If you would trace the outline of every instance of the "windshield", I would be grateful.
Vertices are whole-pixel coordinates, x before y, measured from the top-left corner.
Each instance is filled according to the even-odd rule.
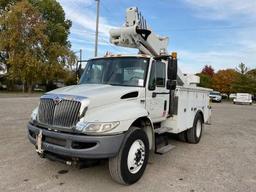
[[[219,92],[211,92],[210,95],[217,96],[221,95],[220,94]]]
[[[146,75],[148,67],[149,59],[142,58],[128,57],[121,58],[106,58],[89,60],[87,64],[84,72],[79,83],[80,84],[105,84],[121,86],[132,86],[141,87],[145,86],[146,79]]]

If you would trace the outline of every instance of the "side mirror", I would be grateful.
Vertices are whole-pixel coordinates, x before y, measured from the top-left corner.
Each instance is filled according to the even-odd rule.
[[[79,80],[83,74],[84,70],[85,69],[80,68],[78,71],[78,74]]]
[[[170,57],[169,59],[168,57],[168,79],[172,81],[173,80],[177,80],[177,59],[175,58]]]
[[[167,80],[167,89],[170,90],[175,90],[177,85],[177,81],[175,80]]]
[[[87,64],[87,60],[79,60],[78,62],[77,60],[76,69],[76,76],[79,80],[81,78],[85,69],[86,64]],[[84,67],[83,68],[82,63],[85,63]]]
[[[151,91],[154,91],[156,88],[156,82],[154,81],[150,84],[149,85],[148,89]]]
[[[168,57],[168,74],[167,89],[171,90],[175,90],[177,85],[177,59],[175,58],[170,57],[169,59]]]

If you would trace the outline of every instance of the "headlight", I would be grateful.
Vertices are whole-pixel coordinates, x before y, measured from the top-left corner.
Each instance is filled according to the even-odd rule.
[[[36,107],[33,111],[31,115],[31,121],[36,121],[37,119],[38,111],[38,107]]]
[[[97,122],[93,123],[87,123],[79,122],[76,126],[76,130],[83,133],[102,133],[107,132],[114,129],[115,128],[121,123],[117,121],[115,122],[98,123]]]

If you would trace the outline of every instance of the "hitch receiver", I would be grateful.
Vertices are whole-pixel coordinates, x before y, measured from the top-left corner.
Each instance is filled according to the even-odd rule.
[[[42,130],[40,130],[38,135],[36,137],[36,146],[35,144],[36,148],[36,152],[40,155],[43,155],[43,151],[44,152],[42,148],[42,139],[43,137]]]

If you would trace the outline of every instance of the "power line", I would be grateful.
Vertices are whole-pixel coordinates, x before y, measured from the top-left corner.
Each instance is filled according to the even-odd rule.
[[[103,42],[110,46],[114,49],[119,52],[122,52],[122,50],[118,48],[114,45],[110,43],[106,40],[104,39],[105,38],[99,35],[98,38]],[[95,37],[96,34],[92,32],[88,31],[84,31],[86,30],[80,32],[85,33],[91,36]]]
[[[117,51],[120,52],[122,52],[122,50],[118,48],[114,45],[105,40],[106,39],[101,38],[101,40],[109,45]]]

